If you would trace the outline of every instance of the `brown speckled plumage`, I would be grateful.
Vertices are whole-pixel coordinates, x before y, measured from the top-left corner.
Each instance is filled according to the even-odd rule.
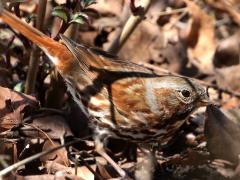
[[[207,103],[208,98],[203,87],[193,81],[186,78],[174,76],[161,76],[154,74],[147,69],[138,65],[125,61],[120,60],[116,57],[112,57],[104,52],[75,43],[64,36],[61,37],[68,48],[74,55],[76,60],[79,64],[78,72],[87,80],[81,84],[81,88],[77,90],[82,98],[87,103],[86,110],[99,132],[109,134],[120,138],[129,139],[138,142],[145,142],[158,140],[163,143],[167,142],[174,134],[183,123],[185,118],[193,112],[196,108]],[[69,81],[73,84],[80,84],[81,82],[75,81],[76,77]],[[183,95],[183,90],[186,93]],[[190,97],[183,97],[184,95]]]
[[[77,104],[81,107],[92,123],[97,133],[101,135],[106,134],[138,142],[143,142],[159,140],[162,143],[167,142],[174,134],[182,124],[185,118],[194,111],[198,107],[207,103],[208,99],[205,89],[195,82],[186,78],[171,76],[161,76],[154,74],[149,70],[143,67],[127,61],[123,61],[114,56],[110,55],[105,52],[93,48],[89,48],[74,42],[64,36],[61,37],[65,45],[55,41],[22,21],[4,9],[0,15],[1,19],[13,28],[16,29],[40,47],[49,57],[65,80],[69,90]]]

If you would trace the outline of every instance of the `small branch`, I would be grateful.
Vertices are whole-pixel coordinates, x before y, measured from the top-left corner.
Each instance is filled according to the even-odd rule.
[[[33,45],[33,50],[31,54],[29,64],[29,68],[27,76],[25,88],[25,92],[26,94],[30,94],[34,93],[35,89],[36,80],[38,71],[39,59],[39,48],[35,45]],[[36,28],[40,30],[44,29],[43,28],[43,24],[45,16],[47,0],[39,0],[39,4],[37,16]]]
[[[76,23],[73,24],[72,24],[64,31],[64,35],[70,38],[71,39],[76,41],[77,39],[78,34],[78,30],[80,25]]]
[[[71,160],[78,165],[79,163],[78,161],[80,160],[88,169],[92,174],[95,174],[93,175],[97,178],[96,179],[100,180],[104,180],[103,179],[99,173],[94,171],[92,167],[88,164],[89,163],[85,161],[84,158],[82,158],[80,153],[79,150],[73,147],[72,148],[79,156],[78,158],[80,159],[78,160],[75,158],[71,158],[71,157],[70,155],[70,160]],[[86,153],[89,155],[89,154],[87,151]]]
[[[10,157],[6,155],[0,155],[0,165],[1,163],[2,167],[7,168],[9,166],[6,160],[10,160]]]
[[[48,134],[38,127],[32,124],[24,123],[25,126],[29,126],[35,129],[44,135],[49,142],[51,143],[53,147],[56,147],[56,145],[53,141],[49,136]],[[68,164],[68,161],[67,163],[60,152],[59,155],[63,160],[65,166],[69,165]]]
[[[120,35],[115,38],[112,43],[108,49],[109,52],[115,54],[117,54],[120,50],[126,41],[136,28],[140,22],[144,19],[144,16],[148,10],[150,6],[151,2],[151,0],[142,0],[142,4],[141,6],[143,10],[142,12],[137,15],[131,15],[127,21],[120,34]]]
[[[51,153],[60,149],[64,147],[67,147],[76,143],[83,141],[82,139],[79,139],[72,141],[63,145],[58,146],[54,148],[41,152],[34,155],[25,159],[14,164],[0,171],[0,178],[10,172],[18,168],[19,167],[24,165],[28,163],[41,157]]]
[[[164,12],[155,13],[159,16],[162,16],[171,15],[179,13],[183,13],[187,11],[187,9],[185,6],[184,8],[174,9],[167,11],[162,11]]]

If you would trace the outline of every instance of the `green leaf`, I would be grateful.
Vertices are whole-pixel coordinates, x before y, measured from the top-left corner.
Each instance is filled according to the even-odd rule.
[[[66,8],[62,6],[56,6],[52,11],[52,16],[55,16],[61,18],[66,24],[68,22],[69,18],[69,14]]]
[[[83,7],[87,7],[91,5],[96,3],[96,0],[81,0],[81,2],[83,6]]]
[[[83,13],[76,13],[72,16],[72,20],[68,23],[72,23],[85,24],[86,22],[89,23],[89,18],[87,14]]]
[[[23,92],[24,90],[24,82],[20,82],[16,84],[13,89],[14,90],[18,92]]]
[[[84,24],[85,22],[83,18],[82,17],[78,17],[73,19],[68,23],[72,24],[71,23]]]

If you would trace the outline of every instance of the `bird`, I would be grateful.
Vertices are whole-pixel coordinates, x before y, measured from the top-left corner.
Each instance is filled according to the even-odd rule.
[[[3,9],[0,13],[0,19],[14,29],[20,32],[27,38],[40,47],[41,50],[47,55],[63,78],[72,97],[87,117],[88,117],[90,124],[94,129],[97,139],[100,141],[106,137],[110,136],[138,143],[147,143],[155,141],[165,144],[173,137],[188,116],[199,107],[208,105],[210,101],[205,88],[196,81],[192,79],[184,77],[171,75],[158,75],[143,66],[121,59],[116,56],[101,50],[77,43],[64,35],[60,35],[62,42],[56,41],[46,35],[23,21],[7,10]],[[124,174],[121,170],[117,169],[120,174]]]

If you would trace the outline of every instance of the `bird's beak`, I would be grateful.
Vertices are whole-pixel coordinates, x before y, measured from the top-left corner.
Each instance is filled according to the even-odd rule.
[[[212,102],[207,94],[205,94],[201,96],[199,102],[199,106],[206,106],[214,103]]]

